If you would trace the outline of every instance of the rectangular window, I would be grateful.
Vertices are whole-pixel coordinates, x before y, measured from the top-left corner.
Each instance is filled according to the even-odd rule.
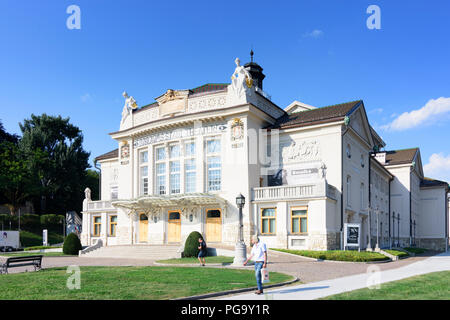
[[[165,159],[166,158],[165,153],[165,148],[163,147],[158,147],[160,148],[156,148],[156,161],[160,161]]]
[[[148,185],[149,181],[148,172],[148,151],[142,151],[140,152],[139,153],[139,178],[140,184],[139,189],[139,193],[141,196],[146,195],[148,195]]]
[[[307,207],[299,207],[297,208],[292,208],[291,211],[291,233],[298,234],[305,234],[308,232],[307,223]]]
[[[156,164],[156,190],[157,194],[162,194],[160,195],[166,194],[166,168],[166,164],[164,163],[160,163]]]
[[[169,155],[171,159],[175,158],[179,158],[180,156],[180,145],[178,144],[174,145],[171,145],[169,148]]]
[[[206,142],[207,162],[207,187],[208,191],[217,191],[221,190],[221,159],[220,155],[221,149],[221,143],[219,139],[211,139]]]
[[[196,155],[195,142],[188,142],[186,143],[185,144],[185,156],[188,157],[194,157]]]
[[[117,224],[117,217],[115,214],[114,216],[110,216],[110,236],[114,237],[116,236]]]
[[[95,216],[97,217],[93,217],[94,221],[93,228],[93,236],[100,236],[101,228],[101,217],[99,216]]]
[[[261,234],[265,235],[270,234],[275,234],[276,226],[276,208],[265,208],[261,209]]]
[[[185,191],[186,193],[195,192],[196,190],[196,163],[195,159],[186,159],[185,162]]]
[[[180,193],[180,162],[178,161],[171,161],[170,164],[170,193],[174,194],[179,193]]]

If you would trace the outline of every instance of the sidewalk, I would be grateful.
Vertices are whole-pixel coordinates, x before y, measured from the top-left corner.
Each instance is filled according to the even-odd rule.
[[[367,265],[368,270],[372,270],[372,272],[366,273],[334,279],[327,280],[289,287],[284,289],[268,290],[262,295],[256,295],[253,293],[228,296],[222,300],[311,300],[358,289],[364,288],[374,284],[374,280],[377,279],[382,283],[393,281],[433,272],[450,270],[450,252],[446,252],[399,268],[373,273],[373,270],[377,270],[377,265]]]

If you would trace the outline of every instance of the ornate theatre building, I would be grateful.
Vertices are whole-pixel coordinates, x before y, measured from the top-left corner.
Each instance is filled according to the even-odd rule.
[[[418,246],[445,251],[448,245],[449,218],[447,200],[448,184],[424,177],[419,148],[385,152],[385,143],[370,125],[363,101],[355,101],[318,108],[296,101],[284,109],[275,104],[263,89],[263,68],[253,61],[242,66],[238,58],[229,84],[208,84],[188,90],[168,90],[151,104],[139,107],[134,98],[124,93],[125,101],[119,130],[109,134],[117,142],[118,148],[96,158],[101,167],[101,200],[93,200],[87,188],[83,208],[82,245],[92,246],[100,239],[103,246],[143,244],[182,244],[193,230],[201,232],[209,245],[216,243],[234,246],[239,236],[239,211],[236,205],[236,197],[241,194],[246,198],[243,213],[243,233],[247,245],[251,235],[257,234],[268,247],[323,250],[344,248],[347,224],[358,225],[358,247]]]

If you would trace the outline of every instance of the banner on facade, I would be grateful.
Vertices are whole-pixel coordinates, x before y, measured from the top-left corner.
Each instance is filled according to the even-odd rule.
[[[360,239],[361,225],[359,224],[353,224],[345,223],[344,226],[344,246],[347,247],[360,247]]]

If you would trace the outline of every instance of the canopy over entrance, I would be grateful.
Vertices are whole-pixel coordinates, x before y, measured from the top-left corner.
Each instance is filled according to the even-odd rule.
[[[191,193],[187,194],[165,195],[155,195],[145,196],[134,199],[113,201],[112,205],[117,208],[124,208],[128,213],[135,212],[156,213],[165,207],[178,207],[181,209],[196,207],[204,205],[218,205],[225,208],[227,204],[227,201],[221,197],[217,195],[205,193]]]

